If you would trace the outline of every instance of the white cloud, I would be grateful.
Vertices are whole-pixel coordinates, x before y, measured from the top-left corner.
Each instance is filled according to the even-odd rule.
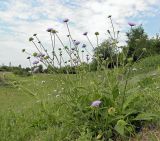
[[[71,22],[71,30],[75,39],[82,41],[87,41],[82,34],[87,30],[91,36],[90,37],[94,43],[95,39],[93,34],[95,31],[99,31],[101,35],[101,40],[106,39],[106,31],[110,26],[107,21],[107,15],[113,15],[114,23],[118,23],[117,26],[117,30],[119,27],[122,31],[126,29],[127,19],[131,17],[140,17],[140,15],[149,15],[153,16],[157,11],[153,7],[160,3],[160,0],[141,0],[137,1],[133,0],[119,0],[115,1],[111,0],[65,0],[28,0],[30,1],[22,0],[10,0],[8,3],[8,7],[5,11],[0,11],[0,21],[3,22],[3,28],[0,27],[0,48],[1,56],[0,63],[7,63],[12,61],[16,64],[23,64],[24,66],[28,65],[22,55],[20,51],[24,48],[33,51],[33,47],[28,41],[28,37],[34,33],[38,33],[43,42],[49,42],[48,34],[45,30],[49,27],[55,27],[59,32],[60,36],[62,36],[66,43],[66,37],[67,31],[65,25],[61,22],[63,18],[69,18]],[[7,53],[12,57],[5,57]],[[50,42],[45,44],[49,47]],[[124,33],[122,37],[124,39]],[[2,26],[1,22],[0,26]]]

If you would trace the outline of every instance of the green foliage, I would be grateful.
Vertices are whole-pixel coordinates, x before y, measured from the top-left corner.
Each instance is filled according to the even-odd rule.
[[[148,47],[148,37],[144,30],[142,26],[138,26],[140,27],[132,28],[127,34],[128,39],[127,42],[128,52],[127,56],[129,57],[133,57],[133,60],[136,61],[139,57],[140,55],[142,59],[143,56],[144,58],[144,54],[141,53],[143,53],[143,49],[144,47],[147,51]]]
[[[27,88],[31,91],[36,90],[37,96],[39,102],[30,101],[25,94],[25,91],[22,87],[20,91],[13,87],[8,93],[14,92],[13,96],[17,99],[14,104],[18,106],[13,111],[9,112],[9,110],[5,108],[3,113],[0,116],[1,122],[0,139],[3,140],[17,141],[24,140],[39,140],[41,141],[46,140],[79,141],[84,140],[88,141],[93,140],[114,140],[120,137],[124,140],[137,132],[137,128],[142,128],[144,121],[151,121],[158,118],[157,113],[153,112],[154,113],[149,112],[153,109],[154,104],[145,105],[149,102],[143,98],[148,95],[141,94],[141,89],[139,92],[135,91],[134,93],[127,93],[123,104],[123,108],[121,108],[122,97],[123,91],[123,87],[117,83],[117,70],[108,71],[89,73],[81,73],[74,75],[66,75],[58,74],[56,75],[52,74],[48,75],[46,74],[34,76],[35,84],[31,77],[19,77],[9,76],[13,79],[16,79],[16,81]],[[90,107],[91,102],[98,99],[102,101],[101,105],[98,107]],[[150,98],[150,102],[153,102],[158,96],[158,92],[152,101]],[[137,85],[132,84],[131,89],[137,88]],[[25,98],[18,101],[18,97],[23,97]],[[41,83],[42,79],[46,81],[44,84]],[[110,84],[111,88],[109,87],[108,80]],[[147,87],[148,84],[144,83]],[[24,108],[22,105],[25,103]],[[53,90],[57,90],[54,93]],[[21,94],[18,96],[17,93]],[[49,93],[52,95],[47,95]],[[6,96],[7,100],[9,100]]]
[[[101,67],[105,65],[106,68],[113,68],[116,63],[117,59],[116,61],[116,50],[114,45],[116,44],[114,43],[113,43],[111,39],[109,41],[109,39],[103,42],[96,48],[95,48],[94,52],[94,56],[97,58],[93,59],[92,63],[91,63],[93,70],[97,70],[97,66],[99,70],[101,68],[103,68]]]
[[[148,41],[149,45],[148,51],[150,55],[155,55],[160,53],[160,38],[158,34],[157,34],[156,38],[152,38]]]
[[[0,69],[2,72],[12,72],[17,75],[24,76],[30,76],[31,75],[30,70],[32,69],[28,68],[23,68],[19,65],[18,67],[6,66],[1,66]]]
[[[124,136],[125,134],[125,129],[127,125],[127,123],[123,120],[118,120],[116,126],[115,124],[115,129],[120,135]]]

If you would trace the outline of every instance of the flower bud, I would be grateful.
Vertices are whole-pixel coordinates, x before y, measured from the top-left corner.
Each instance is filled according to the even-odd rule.
[[[84,32],[83,34],[85,37],[88,33],[89,32]]]
[[[34,58],[35,57],[38,55],[35,51],[33,54]]]
[[[67,23],[69,20],[70,19],[64,19],[63,22]]]
[[[53,28],[49,28],[45,31],[50,32],[54,29]]]
[[[31,37],[30,36],[29,41],[33,41],[34,39],[35,38]]]
[[[99,32],[95,32],[95,35],[98,36],[99,34]]]

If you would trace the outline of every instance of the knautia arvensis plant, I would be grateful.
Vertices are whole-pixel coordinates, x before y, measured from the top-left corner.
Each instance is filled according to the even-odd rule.
[[[145,111],[142,107],[141,101],[136,101],[142,96],[137,93],[133,95],[128,92],[128,85],[131,71],[133,70],[133,58],[128,58],[127,53],[121,53],[121,48],[118,43],[121,32],[114,27],[114,22],[110,14],[107,18],[111,25],[111,29],[107,29],[106,32],[109,37],[104,43],[100,43],[99,40],[100,33],[96,31],[94,34],[95,35],[96,45],[92,42],[87,31],[81,34],[86,38],[87,44],[80,41],[74,38],[71,32],[69,24],[70,20],[65,18],[63,21],[67,29],[66,37],[68,41],[68,45],[59,35],[59,32],[53,28],[49,28],[45,31],[48,32],[51,43],[51,51],[49,52],[42,43],[37,34],[35,34],[28,39],[33,45],[37,51],[33,53],[29,53],[26,49],[21,50],[28,55],[29,64],[32,68],[32,74],[37,71],[35,70],[40,63],[51,70],[50,74],[57,74],[60,82],[70,84],[70,86],[65,89],[63,87],[63,94],[56,94],[56,98],[60,99],[57,105],[66,105],[66,119],[58,119],[54,126],[61,126],[59,127],[68,129],[68,133],[64,138],[64,140],[77,140],[87,133],[92,140],[98,139],[99,140],[110,141],[115,139],[120,136],[124,140],[128,139],[128,137],[132,136],[137,132],[136,128],[141,128],[142,124],[140,124],[146,120],[151,120],[157,117],[155,114],[151,114],[145,113]],[[96,79],[89,82],[86,78],[90,74],[93,78],[97,77]],[[128,24],[132,31],[136,25],[136,24],[130,22]],[[145,47],[136,61],[138,61],[146,51]],[[92,74],[91,69],[94,62],[96,67],[94,74]],[[42,104],[44,110],[48,111],[46,107],[46,103],[45,100]],[[64,117],[61,112],[61,106],[58,109],[58,114]],[[64,77],[56,72],[65,73]],[[93,52],[89,52],[91,47]],[[34,61],[30,60],[34,57]],[[74,76],[74,80],[70,78]],[[73,73],[75,75],[68,75]]]

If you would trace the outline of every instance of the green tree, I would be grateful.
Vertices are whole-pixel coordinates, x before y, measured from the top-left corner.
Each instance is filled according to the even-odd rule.
[[[100,44],[100,47],[99,45],[96,49],[95,47],[94,54],[95,60],[94,58],[91,64],[91,68],[95,68],[93,69],[97,68],[97,67],[101,68],[102,64],[105,65],[103,64],[107,65],[105,66],[110,68],[114,67],[114,64],[116,64],[116,47],[114,42],[110,39],[106,40]],[[96,64],[96,67],[95,66]]]
[[[39,73],[43,73],[43,66],[41,65],[37,66],[39,67]]]
[[[151,38],[149,41],[149,47],[148,51],[150,54],[151,55],[160,54],[160,38],[158,34],[157,34],[156,38]]]
[[[128,37],[127,44],[128,50],[127,57],[133,57],[133,60],[136,61],[140,56],[143,57],[146,55],[144,54],[143,53],[145,47],[145,49],[149,48],[148,43],[148,36],[145,32],[142,26],[137,26],[139,27],[133,28],[128,32],[127,33],[127,39]]]

